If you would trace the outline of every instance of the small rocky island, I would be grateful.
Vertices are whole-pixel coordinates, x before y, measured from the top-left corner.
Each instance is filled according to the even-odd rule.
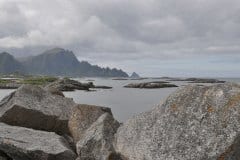
[[[178,87],[178,86],[174,84],[170,84],[169,82],[161,81],[155,81],[151,82],[137,83],[131,83],[123,87],[128,88],[140,88],[144,89],[143,88],[147,89],[162,88]]]
[[[63,79],[56,80],[55,82],[49,84],[44,88],[51,88],[49,89],[53,88],[58,90],[59,91],[70,91],[79,90],[83,90],[90,91],[88,90],[96,88],[101,89],[110,89],[113,87],[107,86],[102,86],[102,85],[100,86],[96,85],[95,86],[93,82],[83,83],[82,83],[78,81],[67,78],[63,78]]]
[[[180,88],[166,99],[165,102],[149,111],[135,116],[121,125],[113,116],[110,108],[98,106],[80,104],[76,104],[72,99],[66,98],[58,93],[50,92],[49,89],[34,85],[23,85],[14,92],[4,98],[0,103],[0,159],[7,160],[159,160],[171,159],[176,160],[201,160],[205,159],[216,160],[226,159],[233,160],[238,160],[240,156],[239,148],[240,144],[239,135],[240,137],[240,85],[231,83],[227,83],[208,86],[203,86],[191,85]]]
[[[206,78],[184,78],[186,79],[178,78],[174,78],[166,77],[164,78],[170,81],[185,81],[191,83],[213,83],[211,84],[218,83],[225,83],[225,81],[220,80],[216,79]]]

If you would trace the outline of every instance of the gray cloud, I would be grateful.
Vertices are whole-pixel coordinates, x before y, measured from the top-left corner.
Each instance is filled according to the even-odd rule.
[[[239,54],[240,48],[240,0],[234,0],[148,0],[91,0],[87,1],[79,0],[37,0],[33,1],[29,0],[0,0],[0,50],[12,51],[17,56],[32,54],[37,54],[46,49],[57,46],[63,47],[74,51],[80,59],[88,59],[94,62],[98,63],[102,62],[112,64],[120,60],[125,61],[137,59],[157,59],[162,60],[175,58],[175,59],[195,56],[200,55],[229,55],[234,56]]]

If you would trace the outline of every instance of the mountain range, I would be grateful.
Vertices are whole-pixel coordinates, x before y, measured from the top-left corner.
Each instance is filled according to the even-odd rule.
[[[9,74],[17,72],[34,75],[40,75],[61,76],[72,76],[101,77],[128,77],[128,74],[120,69],[115,68],[111,69],[109,67],[103,68],[96,65],[91,64],[86,61],[79,61],[72,51],[70,51],[60,48],[53,48],[55,49],[48,50],[41,54],[36,56],[29,57],[21,61],[14,58],[11,54],[4,52],[0,54],[0,74]]]

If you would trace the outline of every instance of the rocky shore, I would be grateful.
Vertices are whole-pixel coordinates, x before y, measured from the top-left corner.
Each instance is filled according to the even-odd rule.
[[[1,80],[0,78],[0,89],[16,89],[20,87],[20,86],[24,84],[28,84],[40,86],[47,88],[45,89],[60,91],[65,91],[84,90],[89,91],[92,89],[110,89],[113,87],[100,85],[101,86],[96,85],[95,86],[93,82],[83,83],[82,83],[78,81],[67,78],[57,79],[59,78],[40,77],[37,77],[33,78],[20,79],[8,80]]]
[[[216,79],[202,78],[188,78],[184,79],[178,78],[174,78],[164,77],[170,81],[185,81],[191,83],[214,83],[212,84],[217,83],[225,83],[225,81],[220,80]]]
[[[71,99],[49,91],[49,89],[31,85],[23,85],[0,102],[0,159],[13,160],[163,160],[201,160],[205,159],[214,160],[220,160],[224,159],[233,160],[238,160],[240,156],[239,148],[240,144],[239,138],[240,134],[240,85],[229,83],[206,86],[190,85],[179,89],[168,97],[162,104],[149,111],[135,116],[121,125],[113,116],[110,108],[104,107],[81,104],[77,104]]]
[[[155,81],[151,82],[137,83],[131,83],[123,87],[128,88],[143,88],[147,89],[162,88],[167,88],[174,87],[178,87],[178,86],[174,84],[170,84],[169,82],[161,81]]]
[[[59,79],[55,77],[41,76],[15,76],[17,77],[13,77],[7,78],[9,77],[4,77],[0,78],[0,89],[16,89],[20,87],[21,85],[26,84],[36,85],[45,86],[48,84],[55,82],[55,81]]]

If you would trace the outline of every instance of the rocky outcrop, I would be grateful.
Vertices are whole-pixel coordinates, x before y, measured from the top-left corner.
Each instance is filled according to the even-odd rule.
[[[114,147],[113,146],[114,135],[116,132],[120,124],[115,120],[111,114],[107,113],[105,113],[99,117],[97,121],[92,124],[86,131],[78,142],[76,146],[78,155],[79,155],[79,160],[87,160],[91,159],[96,160],[108,160],[115,155],[115,159],[113,160],[120,160],[120,157],[117,158]]]
[[[190,83],[225,83],[225,81],[220,80],[216,79],[202,78],[188,78],[184,79],[180,78],[173,78],[168,77],[164,78],[167,79],[169,81],[186,81]]]
[[[45,87],[46,90],[50,90],[51,92],[51,90],[60,91],[66,91],[83,90],[90,91],[91,88],[102,89],[109,89],[113,88],[109,86],[95,85],[92,83],[94,82],[82,83],[78,81],[66,78],[62,79],[61,79],[50,84]]]
[[[186,81],[190,81],[192,83],[225,83],[225,81],[223,81],[215,79],[211,79],[197,78],[188,78],[184,80]]]
[[[0,121],[8,124],[16,126],[20,126],[40,130],[50,131],[55,132],[59,134],[69,134],[68,125],[68,121],[72,108],[76,105],[72,99],[62,97],[58,95],[54,95],[40,87],[28,85],[24,85],[7,97],[4,98],[0,104]]]
[[[83,90],[90,90],[88,89],[94,86],[92,82],[87,83],[83,83],[73,80],[66,78],[63,79],[61,79],[54,82],[50,84],[45,87],[46,89],[50,88],[54,88],[58,90],[59,91],[66,91]]]
[[[71,113],[71,115],[69,119],[69,124],[68,122],[70,132],[75,142],[77,142],[81,139],[83,135],[86,131],[101,115],[105,113],[110,113],[108,114],[112,115],[111,110],[110,108],[96,106],[90,105],[86,105],[82,104],[75,107],[74,108]]]
[[[148,89],[161,88],[167,88],[174,87],[178,87],[177,85],[168,83],[169,82],[161,81],[155,81],[153,82],[136,83],[131,83],[123,87],[128,88],[144,88]]]
[[[136,116],[129,120],[119,128],[116,137],[116,150],[128,159],[131,160],[154,160],[158,159],[175,160],[201,160],[205,159],[210,160],[216,159],[221,160],[225,159],[238,160],[240,156],[240,121],[239,117],[240,113],[240,85],[227,83],[225,84],[221,84],[209,86],[189,86],[180,89],[168,97],[166,101],[161,105],[148,112],[146,112]]]
[[[114,87],[100,85],[96,85],[95,87],[95,85],[92,87],[90,88],[103,89],[112,89]]]
[[[21,160],[75,160],[76,154],[70,149],[66,140],[60,136],[52,132],[47,132],[34,130],[21,127],[10,126],[2,123],[0,123],[0,149],[2,153],[1,157],[4,153],[4,158],[8,159]]]

